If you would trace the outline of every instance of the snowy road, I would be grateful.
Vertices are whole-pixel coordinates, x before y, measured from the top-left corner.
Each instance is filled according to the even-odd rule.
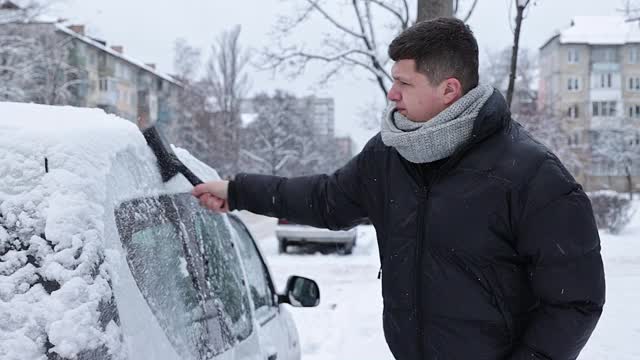
[[[386,345],[382,331],[380,282],[377,278],[379,263],[374,229],[370,226],[359,227],[359,239],[353,255],[347,256],[312,254],[278,255],[276,240],[273,234],[276,220],[244,214],[244,218],[258,240],[265,254],[278,288],[283,289],[287,276],[295,274],[308,277],[317,281],[320,287],[322,299],[319,307],[307,309],[291,308],[300,334],[304,360],[366,359],[371,360],[389,360],[393,359]],[[618,236],[601,233],[607,283],[607,302],[603,316],[592,338],[580,356],[579,360],[623,360],[640,359],[640,211],[636,211],[634,221]],[[640,208],[640,202],[636,202],[636,208]]]

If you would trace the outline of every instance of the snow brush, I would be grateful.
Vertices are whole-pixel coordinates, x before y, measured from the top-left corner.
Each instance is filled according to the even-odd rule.
[[[153,126],[152,126],[142,131],[144,137],[147,143],[152,150],[156,157],[163,182],[167,182],[177,174],[181,174],[194,186],[204,183],[203,181],[184,165],[170,147],[166,144],[158,130]]]

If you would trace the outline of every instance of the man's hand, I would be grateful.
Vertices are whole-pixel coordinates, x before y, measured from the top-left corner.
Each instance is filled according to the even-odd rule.
[[[211,181],[196,186],[192,191],[192,195],[199,199],[200,205],[213,211],[225,213],[229,211],[227,197],[228,199],[228,181],[217,180],[219,181]]]

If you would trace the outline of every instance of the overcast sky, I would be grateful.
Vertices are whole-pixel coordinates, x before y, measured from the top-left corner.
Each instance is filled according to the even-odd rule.
[[[111,45],[123,45],[127,54],[143,62],[157,63],[160,71],[169,72],[173,71],[173,43],[178,38],[184,38],[192,44],[206,50],[221,32],[239,23],[242,27],[241,43],[248,47],[261,48],[273,40],[269,35],[278,16],[292,12],[292,4],[299,0],[187,0],[174,1],[162,0],[62,0],[53,13],[74,23],[86,24],[90,35],[100,37]],[[363,76],[344,76],[325,87],[319,87],[317,73],[312,69],[303,76],[293,81],[281,76],[272,77],[271,74],[251,69],[253,92],[284,88],[300,96],[314,93],[319,96],[331,96],[335,98],[336,112],[336,132],[340,135],[350,134],[361,147],[375,131],[362,129],[362,113],[374,99],[381,98],[380,90]],[[623,0],[533,0],[537,4],[530,9],[523,26],[521,46],[537,50],[556,30],[569,26],[572,17],[582,15],[616,15],[616,8],[622,7]],[[479,42],[482,62],[487,50],[498,50],[510,45],[513,37],[510,25],[515,15],[514,9],[509,16],[509,5],[514,0],[480,0],[469,22]],[[309,46],[313,46],[313,34],[308,34]]]

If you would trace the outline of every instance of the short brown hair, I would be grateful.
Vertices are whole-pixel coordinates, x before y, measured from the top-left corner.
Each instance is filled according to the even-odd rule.
[[[415,59],[417,71],[427,76],[432,85],[436,85],[450,77],[454,77],[461,82],[464,94],[476,87],[479,81],[478,68],[478,45],[472,31],[465,23],[458,19],[441,17],[431,20],[420,22],[406,29],[393,40],[389,46],[388,53],[390,58],[395,61],[407,59]]]

